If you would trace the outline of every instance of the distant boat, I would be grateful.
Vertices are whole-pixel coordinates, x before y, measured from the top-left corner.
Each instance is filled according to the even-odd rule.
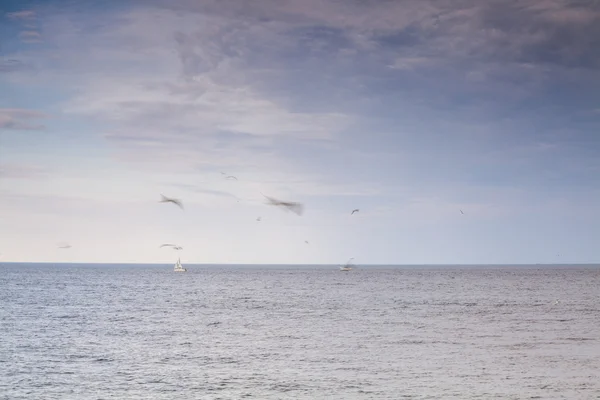
[[[340,271],[351,271],[353,269],[351,265],[351,260],[354,258],[350,258],[346,264],[342,266],[340,266]]]
[[[181,266],[180,258],[178,258],[178,260],[174,267],[174,272],[185,272],[188,270]]]

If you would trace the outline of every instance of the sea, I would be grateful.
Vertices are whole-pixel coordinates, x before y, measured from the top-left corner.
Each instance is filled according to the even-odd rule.
[[[600,266],[360,266],[347,273],[334,266],[283,266],[187,265],[188,273],[174,273],[172,265],[0,264],[0,400],[176,399],[600,399]]]

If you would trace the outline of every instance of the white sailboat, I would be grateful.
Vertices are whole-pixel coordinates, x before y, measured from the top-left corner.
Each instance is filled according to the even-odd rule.
[[[346,264],[344,266],[340,266],[340,270],[343,271],[350,271],[352,270],[351,261],[354,258],[350,258]]]
[[[178,260],[174,267],[174,272],[185,272],[188,270],[181,265],[180,258],[178,258]]]

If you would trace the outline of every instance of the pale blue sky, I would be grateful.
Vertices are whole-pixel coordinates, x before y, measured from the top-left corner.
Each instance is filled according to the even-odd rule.
[[[356,263],[600,263],[600,3],[556,0],[484,1],[227,1],[155,0],[144,2],[85,2],[57,1],[1,2],[0,20],[0,261],[113,262],[174,262],[175,252],[157,247],[162,243],[178,243],[183,263],[341,263],[354,256]],[[306,205],[302,217],[266,205],[261,194]],[[185,210],[158,202],[161,193],[183,200]],[[225,180],[221,172],[238,176],[238,181]],[[74,246],[68,250],[56,248],[63,241]]]

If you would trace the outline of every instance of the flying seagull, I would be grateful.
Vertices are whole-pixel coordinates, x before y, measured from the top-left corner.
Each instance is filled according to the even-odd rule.
[[[464,214],[464,213],[461,209],[460,212],[463,216]]]
[[[270,205],[281,206],[282,206],[295,213],[301,216],[303,212],[303,206],[301,203],[295,202],[290,202],[278,200],[263,194],[264,197],[268,200]]]
[[[168,203],[169,202],[174,204],[178,206],[182,209],[184,208],[182,203],[181,200],[172,198],[169,198],[161,194],[162,199],[158,202],[164,203]]]
[[[161,244],[163,245],[159,246],[160,248],[165,247],[171,247],[175,250],[182,250],[182,247],[178,246],[174,244]]]
[[[307,244],[309,244],[309,242],[307,240],[303,241]]]
[[[352,216],[355,212],[359,212],[359,209],[354,209],[351,213]]]
[[[62,244],[59,244],[58,248],[63,249],[67,249],[73,247],[69,244],[65,243],[60,243]]]
[[[226,177],[226,179],[230,179],[231,181],[231,179],[238,180],[238,178],[232,175],[230,175]]]

